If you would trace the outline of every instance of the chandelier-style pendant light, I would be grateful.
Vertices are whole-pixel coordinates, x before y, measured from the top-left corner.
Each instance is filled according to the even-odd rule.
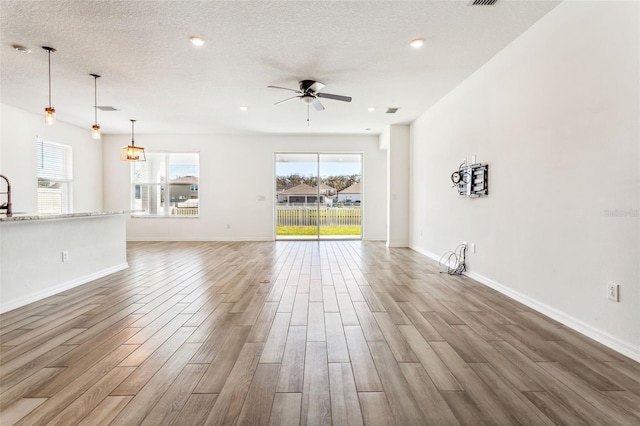
[[[131,145],[122,147],[120,156],[120,160],[130,162],[142,161],[146,161],[146,157],[145,155],[144,148],[135,146],[134,137],[134,124],[136,120],[131,119],[132,127],[132,138]]]
[[[97,109],[98,111],[97,102],[97,79],[102,76],[95,74],[90,74],[94,79],[94,123],[92,127],[92,138],[96,140],[101,140],[101,134],[100,127],[97,122]]]
[[[41,46],[44,50],[48,51],[48,62],[49,66],[48,71],[48,81],[49,93],[48,91],[49,98],[49,102],[48,107],[45,108],[45,124],[49,125],[53,125],[55,122],[55,110],[51,104],[51,53],[56,51],[56,49],[51,47],[45,46]]]

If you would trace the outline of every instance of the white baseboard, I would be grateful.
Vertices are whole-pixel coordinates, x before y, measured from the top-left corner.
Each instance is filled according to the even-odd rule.
[[[482,275],[472,271],[466,271],[464,275],[513,299],[551,318],[576,331],[620,353],[636,361],[640,362],[640,348],[634,346],[613,336],[608,333],[556,309]],[[423,255],[438,262],[441,257],[437,255],[416,247],[409,247],[413,250]]]
[[[406,248],[410,247],[409,243],[391,243],[387,242],[386,246],[390,248]]]
[[[386,241],[387,239],[386,235],[382,236],[378,236],[374,235],[370,236],[371,235],[365,235],[367,236],[363,236],[362,240],[365,241]]]
[[[129,266],[127,262],[108,268],[68,281],[59,284],[51,288],[27,295],[0,305],[0,313],[4,313],[18,308],[64,291],[81,285],[128,268]]]

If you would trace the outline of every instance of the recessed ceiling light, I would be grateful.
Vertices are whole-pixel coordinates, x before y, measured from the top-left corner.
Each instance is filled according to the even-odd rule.
[[[242,111],[247,111],[248,109],[248,107],[246,106],[241,106],[238,108]]]
[[[368,107],[368,111],[371,112],[375,111],[377,109],[374,107]]]
[[[31,49],[21,45],[12,45],[13,48],[17,51],[23,53],[27,53],[27,54],[31,52]]]
[[[373,129],[369,128],[365,128],[366,131],[370,131]]]
[[[419,38],[412,40],[410,43],[411,47],[415,48],[419,48],[423,46],[424,42],[424,40],[420,38]]]
[[[190,39],[191,43],[195,45],[196,46],[201,46],[204,44],[204,40],[202,38],[195,36],[191,36]]]

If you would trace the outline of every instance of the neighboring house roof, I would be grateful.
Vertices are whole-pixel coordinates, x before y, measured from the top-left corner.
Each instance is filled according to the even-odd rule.
[[[169,181],[170,184],[187,184],[191,185],[194,184],[198,184],[198,177],[192,176],[180,176],[176,178]]]
[[[361,192],[361,182],[357,182],[341,191],[339,191],[339,194],[360,194]]]
[[[316,187],[313,187],[304,183],[298,185],[278,193],[281,195],[317,195],[317,191]],[[332,190],[336,190],[330,186],[325,184],[321,184],[320,187],[321,191]],[[325,195],[322,191],[320,195]]]

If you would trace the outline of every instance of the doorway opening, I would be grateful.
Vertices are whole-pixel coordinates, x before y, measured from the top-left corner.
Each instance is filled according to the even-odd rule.
[[[275,183],[276,187],[275,214],[275,235],[277,240],[288,239],[302,240],[335,239],[362,239],[362,153],[275,153]]]

